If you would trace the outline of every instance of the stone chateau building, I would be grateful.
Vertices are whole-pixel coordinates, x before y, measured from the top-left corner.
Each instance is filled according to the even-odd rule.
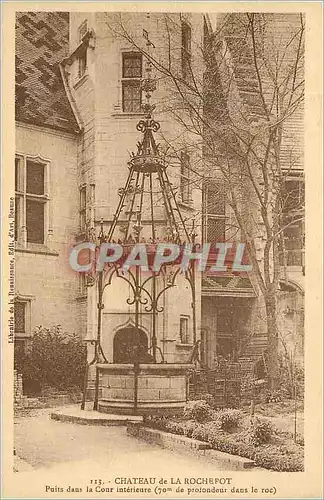
[[[76,332],[86,340],[94,338],[97,326],[96,289],[84,276],[73,271],[68,262],[69,251],[74,242],[86,240],[92,227],[98,235],[100,219],[109,228],[119,198],[118,191],[125,183],[130,152],[135,150],[140,135],[135,126],[142,116],[140,83],[145,71],[145,59],[128,39],[117,36],[114,31],[119,19],[117,13],[20,12],[16,18],[16,147],[15,170],[16,208],[16,296],[15,319],[16,349],[21,348],[33,334],[37,325],[50,326],[60,324],[65,331]],[[211,368],[216,367],[218,356],[257,360],[266,348],[266,327],[260,313],[260,296],[252,271],[248,276],[235,276],[229,272],[221,277],[206,274],[197,280],[197,339],[201,338],[202,363]],[[204,167],[202,146],[193,146],[192,131],[185,129],[169,108],[175,103],[167,81],[156,69],[158,86],[154,98],[157,108],[155,118],[162,124],[157,138],[163,144],[172,144],[173,154],[169,171],[185,219],[205,241],[224,241],[232,217],[221,183],[215,181],[204,184],[197,175]],[[123,14],[123,21],[141,46],[145,41],[145,31],[154,46],[154,57],[169,58],[185,79],[191,66],[202,83],[205,70],[199,48],[203,47],[204,39],[222,19],[196,14],[168,14],[168,26],[163,14]],[[278,295],[282,312],[282,329],[302,354],[303,338],[303,227],[300,221],[285,231],[287,266]],[[192,314],[189,285],[184,280],[165,298],[164,311],[158,318],[158,342],[167,362],[187,362],[193,349]],[[114,360],[114,340],[122,331],[125,339],[133,327],[133,309],[126,304],[127,286],[120,283],[106,291],[102,325],[104,350],[109,361]],[[247,62],[238,61],[235,75],[237,88],[235,99],[243,99],[252,114],[258,112],[253,97],[254,81]],[[302,197],[303,161],[301,152],[291,172],[289,189],[296,190]],[[287,139],[287,152],[293,141],[301,145],[303,117],[301,113],[290,124],[291,134]],[[232,26],[223,36],[229,55],[235,63],[238,33]],[[150,341],[151,315],[143,310],[140,329]],[[229,95],[222,105],[231,107]],[[285,22],[283,18],[278,21],[284,32]],[[163,215],[159,224],[164,227]]]

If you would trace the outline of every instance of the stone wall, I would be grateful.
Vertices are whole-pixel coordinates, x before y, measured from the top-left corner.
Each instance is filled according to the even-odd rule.
[[[48,200],[46,204],[46,225],[45,244],[29,244],[16,247],[16,263],[15,267],[16,281],[16,292],[22,299],[27,298],[30,302],[30,318],[26,318],[30,325],[30,335],[35,330],[36,326],[41,325],[45,327],[61,324],[64,330],[72,332],[78,332],[78,314],[76,298],[78,294],[79,283],[77,273],[70,268],[69,261],[69,251],[74,241],[78,226],[79,199],[77,181],[77,142],[74,135],[27,124],[18,124],[16,135],[16,151],[18,155],[44,158],[47,165],[49,180]]]

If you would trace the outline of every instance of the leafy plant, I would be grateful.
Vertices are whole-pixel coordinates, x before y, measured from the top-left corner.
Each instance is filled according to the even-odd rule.
[[[184,409],[184,417],[190,420],[194,420],[201,423],[210,420],[211,416],[211,409],[209,405],[204,401],[200,400],[194,401],[189,401]]]
[[[16,365],[25,380],[30,382],[30,386],[34,388],[34,392],[41,392],[45,390],[53,392],[58,391],[63,391],[80,390],[82,386],[86,361],[86,348],[82,340],[78,335],[69,333],[63,331],[59,324],[49,329],[39,326],[32,337],[25,354],[18,360],[16,360]]]
[[[281,402],[283,398],[282,392],[278,390],[279,391],[266,391],[265,396],[264,398],[266,403],[274,403]]]
[[[211,394],[207,393],[200,395],[200,400],[205,401],[207,405],[208,405],[212,408],[214,408],[215,404],[215,397]]]
[[[184,423],[184,432],[185,436],[189,437],[193,437],[193,434],[197,428],[199,424],[195,421],[194,420],[190,420]]]
[[[242,411],[235,409],[223,409],[225,410],[221,410],[216,413],[216,419],[219,424],[219,427],[223,430],[227,431],[231,431],[235,429],[238,425],[241,420],[243,419],[244,415]]]
[[[210,437],[210,429],[204,425],[202,424],[198,424],[192,434],[192,438],[195,439],[202,441],[208,442]]]
[[[293,443],[280,445],[271,443],[257,445],[252,442],[251,437],[251,429],[244,430],[239,433],[230,434],[225,431],[220,429],[219,422],[213,421],[205,423],[200,423],[192,420],[187,422],[170,420],[166,417],[145,417],[144,421],[147,426],[176,434],[185,435],[202,441],[209,442],[213,449],[240,456],[254,460],[257,466],[264,467],[271,470],[280,471],[303,471],[303,448],[302,443],[298,444]],[[271,425],[271,432],[268,425],[269,421],[255,422],[254,430],[257,436],[262,436],[261,440],[270,440],[275,430]]]
[[[258,466],[277,471],[286,472],[295,472],[304,470],[304,460],[302,448],[301,449],[295,448],[289,451],[283,447],[275,448],[270,445],[258,450],[255,454],[254,459]]]
[[[184,435],[184,426],[180,423],[176,421],[172,421],[172,420],[166,422],[166,431],[175,434]]]
[[[294,398],[296,393],[297,398],[303,399],[304,395],[304,367],[293,358],[291,359],[288,354],[279,356],[280,380],[280,385],[279,389],[281,394],[286,398]]]
[[[255,418],[251,426],[250,431],[250,442],[255,446],[260,446],[261,444],[265,444],[270,442],[272,438],[275,433],[275,429],[273,425],[268,420],[264,419]]]

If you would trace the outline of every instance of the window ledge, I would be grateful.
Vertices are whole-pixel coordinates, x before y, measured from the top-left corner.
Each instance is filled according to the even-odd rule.
[[[136,117],[141,117],[141,118],[145,117],[145,113],[140,113],[136,112],[132,113],[133,112],[126,112],[120,111],[116,112],[112,113],[112,116],[116,118],[129,119]]]
[[[49,249],[46,245],[42,244],[27,244],[27,248],[21,247],[16,244],[15,251],[19,253],[24,253],[37,254],[55,256],[59,256],[59,252]]]
[[[193,344],[187,343],[178,343],[177,342],[176,347],[188,349],[193,347]]]
[[[15,339],[18,340],[22,340],[27,339],[32,337],[31,333],[26,332],[22,333],[24,332],[15,332]]]

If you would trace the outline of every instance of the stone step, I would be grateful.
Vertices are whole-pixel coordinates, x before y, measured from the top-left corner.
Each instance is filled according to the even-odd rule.
[[[73,423],[83,425],[119,426],[124,426],[131,422],[142,422],[143,418],[141,416],[129,415],[107,414],[92,410],[93,405],[86,403],[86,410],[81,410],[80,405],[75,405],[51,412],[51,419],[67,423]]]

